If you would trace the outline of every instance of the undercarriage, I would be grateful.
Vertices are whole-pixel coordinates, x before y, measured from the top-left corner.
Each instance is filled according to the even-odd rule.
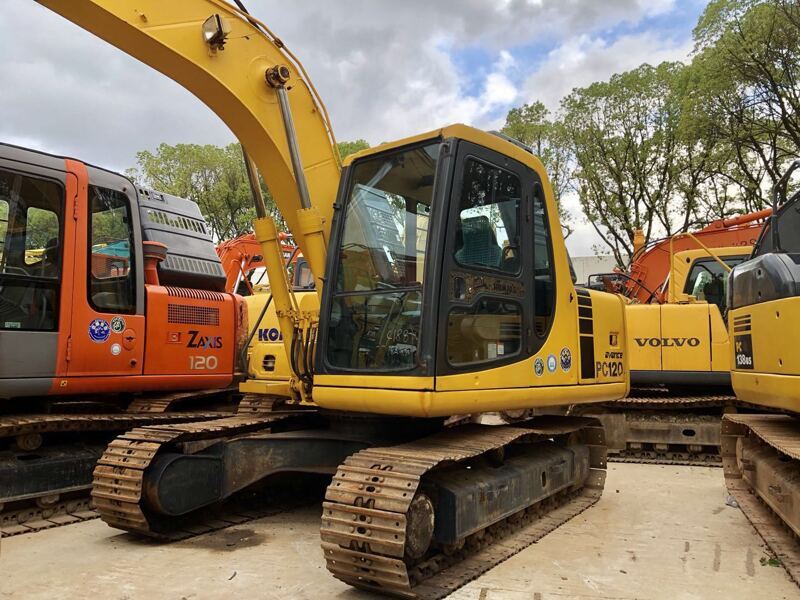
[[[113,441],[96,465],[92,495],[102,518],[114,527],[163,540],[181,539],[239,522],[245,517],[234,508],[237,497],[253,486],[281,473],[333,476],[325,494],[321,528],[322,546],[330,572],[349,585],[395,595],[440,598],[532,543],[599,500],[604,485],[606,452],[602,428],[596,419],[545,415],[510,426],[467,424],[446,425],[443,419],[409,419],[366,415],[357,416],[284,406],[276,402],[271,412],[252,416],[239,415],[215,421],[139,427]]]

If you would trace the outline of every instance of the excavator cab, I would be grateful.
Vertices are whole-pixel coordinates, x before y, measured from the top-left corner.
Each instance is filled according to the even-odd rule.
[[[487,390],[506,389],[528,408],[538,403],[529,392],[532,388],[578,383],[616,383],[625,387],[622,365],[602,371],[605,358],[622,356],[622,310],[617,298],[602,319],[590,319],[594,293],[574,288],[563,243],[552,243],[560,234],[557,218],[551,224],[552,202],[545,197],[544,171],[528,150],[490,133],[454,125],[409,143],[401,142],[357,154],[345,170],[333,226],[320,321],[319,345],[316,354],[314,398],[319,405],[353,410],[427,415],[480,410],[475,403],[492,404]],[[355,388],[379,386],[397,390],[390,399],[374,393],[354,403]],[[578,306],[587,322],[579,324],[586,337],[578,345]],[[448,393],[447,403],[438,403],[439,391]],[[610,298],[598,293],[595,302]]]
[[[52,395],[225,387],[232,382],[238,303],[232,296],[221,293],[226,279],[200,211],[193,202],[137,187],[126,177],[77,161],[7,145],[0,145],[0,357],[0,398],[41,397]],[[161,281],[146,281],[144,247],[148,242],[167,247],[162,261],[154,271]],[[192,330],[196,339],[220,339],[224,347],[192,348]],[[200,377],[187,381],[185,375],[197,370],[198,363],[204,367]]]
[[[797,379],[800,374],[800,359],[797,354],[795,339],[786,333],[797,331],[800,324],[800,193],[786,194],[788,178],[800,167],[799,161],[794,163],[776,188],[773,215],[764,228],[749,260],[735,267],[730,275],[728,302],[730,309],[729,325],[733,339],[732,382],[738,398],[747,402],[796,412],[800,410],[800,396]]]

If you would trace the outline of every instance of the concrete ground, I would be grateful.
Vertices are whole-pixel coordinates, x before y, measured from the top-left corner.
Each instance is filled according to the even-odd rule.
[[[621,464],[611,464],[604,497],[596,505],[545,538],[450,596],[458,600],[639,599],[779,599],[800,598],[800,591],[780,567],[770,566],[764,545],[739,510],[726,505],[721,469]],[[348,588],[328,575],[319,546],[319,505],[269,517],[171,545],[144,542],[110,528],[98,520],[3,540],[0,549],[0,598],[33,600],[54,598],[153,599],[279,598],[361,600],[371,596]]]

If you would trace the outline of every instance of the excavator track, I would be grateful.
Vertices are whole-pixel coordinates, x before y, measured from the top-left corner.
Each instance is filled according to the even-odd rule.
[[[738,405],[735,397],[727,395],[679,395],[658,388],[634,390],[627,398],[605,405],[605,414],[595,414],[596,407],[590,407],[587,413],[600,419],[606,427],[609,446],[609,461],[657,464],[719,467],[723,464],[720,454],[719,423],[724,410]]]
[[[0,417],[0,438],[27,436],[33,434],[72,432],[89,432],[123,430],[149,424],[172,423],[218,419],[222,414],[218,412],[195,412],[193,413],[167,413],[163,414],[141,413],[85,414],[63,414],[23,415]]]
[[[297,411],[269,412],[274,401],[262,399],[256,406],[251,403],[235,416],[208,421],[134,428],[111,442],[95,467],[92,491],[92,498],[101,518],[112,527],[149,537],[173,541],[223,528],[275,512],[274,508],[267,509],[221,512],[212,508],[190,517],[165,520],[149,513],[143,505],[144,476],[147,469],[162,449],[179,444],[231,437],[265,429],[284,419],[297,414]]]
[[[56,458],[65,458],[72,447],[63,443],[53,446],[45,444],[45,436],[53,435],[57,436],[83,434],[94,436],[91,443],[74,445],[74,459],[79,461],[81,472],[92,468],[93,462],[87,465],[88,460],[94,461],[101,456],[105,442],[101,442],[103,433],[113,435],[138,427],[213,421],[234,414],[230,411],[212,410],[185,412],[165,412],[175,408],[176,403],[187,400],[223,398],[231,390],[209,390],[205,391],[143,396],[130,403],[125,412],[103,413],[68,412],[49,414],[29,414],[0,416],[0,439],[10,442],[8,450],[0,452],[0,477],[29,477],[12,472],[14,461],[27,467],[33,464],[29,459],[33,457],[40,461],[55,452]],[[0,537],[28,534],[53,527],[98,518],[90,492],[92,487],[91,478],[69,480],[68,485],[36,492],[26,489],[26,495],[0,497]],[[239,404],[239,410],[249,413],[269,410],[274,402],[270,399],[260,396]],[[76,467],[58,466],[59,474],[70,472],[77,473]],[[80,403],[71,402],[70,408]]]
[[[396,446],[366,449],[351,456],[340,466],[327,490],[323,507],[321,539],[328,570],[338,579],[355,587],[400,597],[434,600],[447,595],[523,549],[597,502],[601,496],[605,478],[605,448],[602,428],[595,420],[558,417],[539,424],[528,422],[516,427],[468,425],[453,428],[416,441]],[[514,442],[543,440],[580,432],[590,447],[590,470],[584,484],[577,489],[566,488],[471,534],[457,547],[432,547],[419,559],[410,559],[409,547],[415,546],[416,534],[410,524],[419,521],[416,515],[418,496],[427,475],[438,468],[502,450]]]
[[[99,514],[95,511],[89,493],[84,491],[72,494],[51,504],[38,505],[33,501],[23,508],[16,508],[0,512],[0,534],[2,538],[38,532],[42,530],[99,518]]]
[[[728,414],[722,420],[722,449],[723,467],[727,489],[747,518],[781,563],[791,578],[800,586],[800,421],[796,418],[781,414]]]

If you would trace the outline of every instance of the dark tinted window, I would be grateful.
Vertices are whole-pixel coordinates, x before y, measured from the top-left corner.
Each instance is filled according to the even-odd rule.
[[[518,177],[512,173],[470,157],[465,162],[459,217],[457,222],[455,260],[461,266],[487,268],[512,273],[518,273],[520,268],[519,251],[519,222],[520,182]]]
[[[795,199],[788,202],[779,208],[777,219],[778,223],[779,242],[781,251],[792,253],[800,253],[800,200]],[[773,252],[773,242],[771,230],[772,225],[772,221],[768,220],[767,224],[760,239],[757,254],[760,255]]]
[[[135,312],[135,281],[133,239],[129,201],[126,195],[118,191],[94,186],[89,186],[90,210],[89,237],[89,298],[92,305],[96,310],[103,312],[131,313]]]
[[[555,298],[555,273],[552,263],[551,241],[545,201],[541,187],[537,185],[533,199],[534,285],[534,330],[539,338],[545,338],[553,318]]]
[[[519,353],[521,345],[522,310],[519,303],[500,299],[483,299],[468,307],[456,307],[451,310],[448,318],[447,351],[449,364],[457,366],[487,361],[501,360]]]

